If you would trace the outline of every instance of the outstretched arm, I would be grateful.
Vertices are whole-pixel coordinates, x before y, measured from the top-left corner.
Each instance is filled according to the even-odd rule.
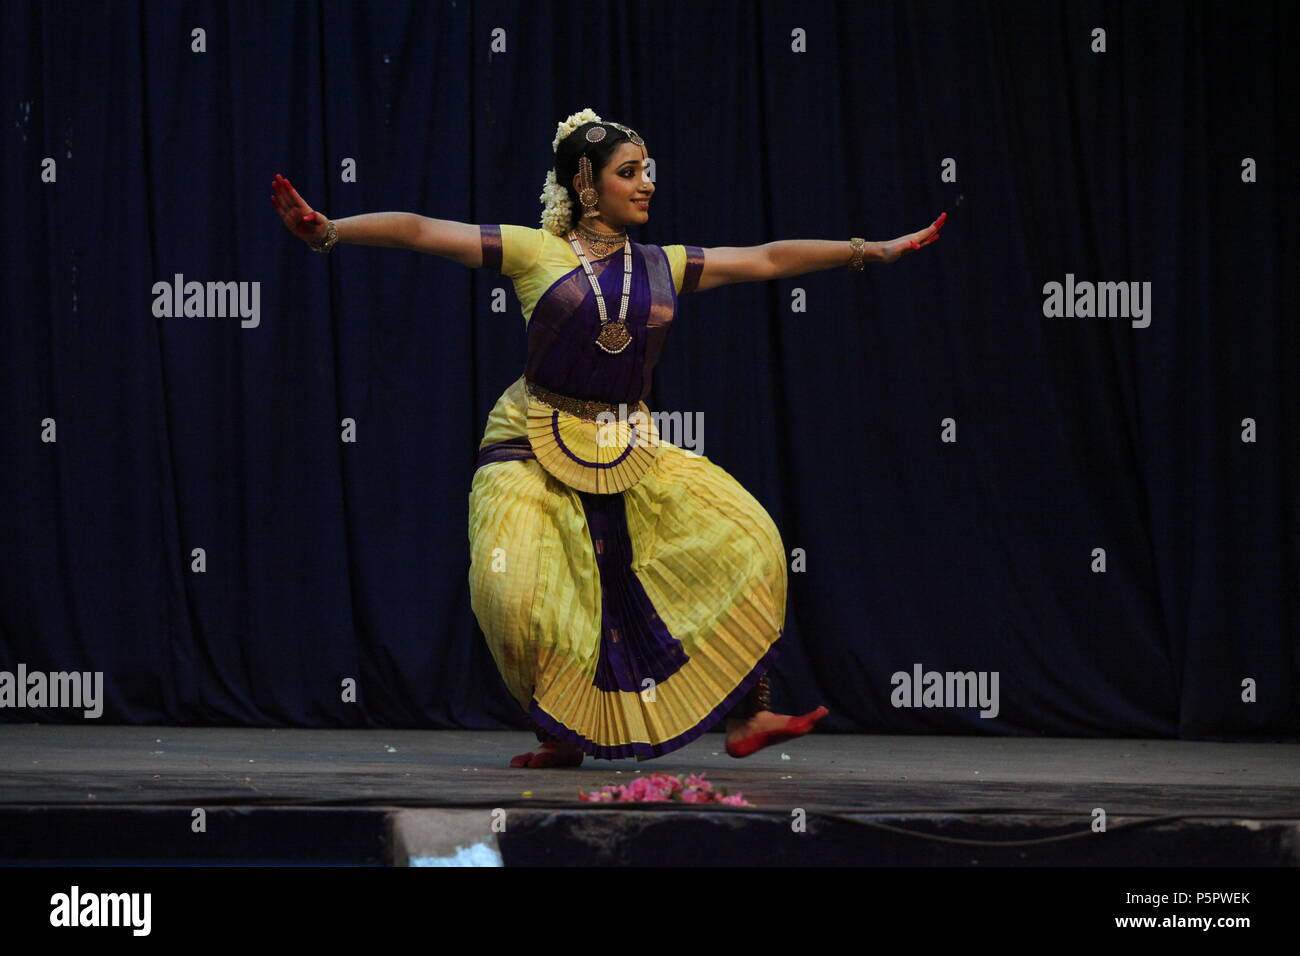
[[[377,212],[333,220],[338,242],[401,248],[445,257],[469,267],[477,268],[483,265],[479,226],[455,221],[436,219],[406,212]],[[318,244],[326,238],[330,220],[310,207],[287,179],[277,174],[273,181],[271,201],[286,227],[296,236],[312,244]]]
[[[782,240],[749,247],[714,247],[704,249],[704,263],[696,289],[701,291],[727,284],[783,278],[849,265],[853,249],[847,240],[808,240]],[[866,242],[864,250],[865,262],[891,263],[905,255],[937,240],[948,215],[944,212],[928,228],[885,242]]]

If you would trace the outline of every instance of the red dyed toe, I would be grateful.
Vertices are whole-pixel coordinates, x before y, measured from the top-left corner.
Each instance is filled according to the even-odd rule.
[[[734,758],[746,757],[764,748],[802,736],[809,732],[815,723],[829,713],[828,708],[821,706],[816,709],[798,717],[791,717],[783,729],[766,731],[750,735],[735,744],[727,743],[726,748],[727,753]]]

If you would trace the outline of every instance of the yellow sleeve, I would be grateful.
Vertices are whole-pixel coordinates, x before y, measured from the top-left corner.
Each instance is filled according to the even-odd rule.
[[[663,247],[669,263],[675,291],[680,294],[686,263],[686,254],[684,245],[677,244]]]
[[[537,263],[542,251],[545,235],[543,229],[505,224],[492,224],[479,226],[483,253],[483,266],[511,278],[517,278],[529,272]]]
[[[679,296],[695,291],[703,268],[705,254],[703,248],[693,245],[678,244],[663,247],[669,263],[675,290]]]

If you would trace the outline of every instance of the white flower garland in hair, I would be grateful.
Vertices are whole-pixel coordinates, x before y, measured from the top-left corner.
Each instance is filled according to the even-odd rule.
[[[547,231],[562,237],[567,230],[572,219],[573,205],[566,188],[557,181],[554,165],[548,172],[540,198],[543,203],[543,211],[541,217],[541,227]],[[553,153],[557,151],[560,143],[579,127],[587,123],[602,122],[601,117],[588,107],[578,112],[572,114],[558,125],[556,135],[553,141]]]

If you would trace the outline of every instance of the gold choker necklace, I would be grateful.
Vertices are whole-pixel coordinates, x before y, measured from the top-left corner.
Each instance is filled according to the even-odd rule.
[[[601,258],[621,248],[627,239],[626,231],[615,233],[605,233],[594,230],[579,221],[576,225],[576,231],[585,240],[597,258]]]

